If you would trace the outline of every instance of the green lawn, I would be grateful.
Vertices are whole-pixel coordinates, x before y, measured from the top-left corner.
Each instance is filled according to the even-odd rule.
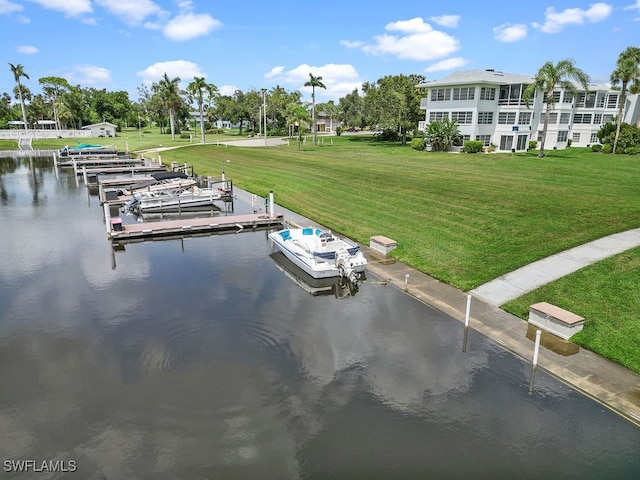
[[[534,153],[473,155],[420,152],[399,145],[374,142],[368,136],[324,138],[324,146],[314,147],[309,142],[300,152],[294,142],[289,147],[265,148],[245,148],[200,146],[163,152],[163,160],[194,164],[196,173],[219,176],[222,160],[231,160],[224,168],[237,186],[263,196],[273,189],[278,203],[367,245],[371,235],[385,235],[399,242],[392,256],[447,283],[468,290],[524,265],[557,252],[613,233],[640,226],[640,156],[594,154],[586,148],[551,151],[545,159],[538,159]]]
[[[640,290],[638,283],[640,268],[640,248],[636,248],[587,267],[527,294],[503,306],[504,309],[524,319],[528,318],[529,305],[545,301],[585,317],[584,331],[572,336],[571,341],[640,373],[640,317]]]

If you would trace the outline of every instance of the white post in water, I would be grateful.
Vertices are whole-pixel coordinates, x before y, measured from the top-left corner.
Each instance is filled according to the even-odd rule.
[[[462,352],[466,352],[469,322],[470,312],[471,295],[467,295],[466,311],[465,315],[464,330],[463,348]]]
[[[57,167],[57,154],[54,150],[53,154],[54,166],[55,167]]]
[[[83,174],[84,185],[87,186],[88,184],[88,179],[87,174],[86,167],[84,164],[82,168]]]
[[[531,394],[533,390],[534,380],[538,361],[538,357],[541,335],[541,330],[536,330],[536,336],[534,350],[532,365],[531,375],[530,379],[529,392]]]
[[[163,165],[162,162],[162,158],[160,153],[158,153],[157,156],[157,160],[159,165],[161,166]]]
[[[111,231],[111,223],[110,206],[108,202],[106,202],[103,204],[106,229],[107,233],[110,237]]]
[[[269,194],[269,213],[270,217],[274,217],[275,216],[274,211],[274,192],[271,190]]]

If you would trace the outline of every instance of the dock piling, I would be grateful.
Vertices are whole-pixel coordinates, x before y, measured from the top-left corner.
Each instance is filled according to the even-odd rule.
[[[529,394],[533,393],[534,380],[537,367],[539,350],[541,335],[541,330],[537,330],[536,335],[532,365],[530,380],[529,389]]]

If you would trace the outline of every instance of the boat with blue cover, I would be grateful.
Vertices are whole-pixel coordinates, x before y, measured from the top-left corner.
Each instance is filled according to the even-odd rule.
[[[270,233],[269,237],[285,256],[313,278],[347,277],[355,283],[365,270],[367,261],[361,251],[359,245],[345,238],[338,237],[331,232],[319,228],[308,227],[304,228],[289,228]]]

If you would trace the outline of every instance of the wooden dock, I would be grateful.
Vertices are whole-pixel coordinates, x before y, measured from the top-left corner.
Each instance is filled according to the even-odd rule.
[[[246,214],[241,215],[214,217],[182,219],[132,224],[122,224],[119,218],[107,218],[108,238],[115,242],[122,243],[141,241],[160,237],[194,235],[206,233],[219,233],[233,231],[240,232],[244,230],[282,226],[284,222],[284,214]]]

